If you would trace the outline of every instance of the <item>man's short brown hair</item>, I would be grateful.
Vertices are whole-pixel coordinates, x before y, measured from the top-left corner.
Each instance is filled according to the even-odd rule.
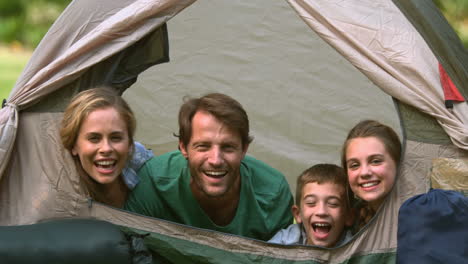
[[[192,121],[196,112],[203,111],[212,115],[219,121],[231,129],[238,132],[241,138],[243,147],[244,149],[253,139],[249,134],[249,122],[247,114],[240,103],[234,99],[224,94],[218,93],[211,93],[198,98],[184,98],[184,103],[180,108],[178,120],[179,124],[179,134],[177,135],[184,146],[188,146],[192,133]]]

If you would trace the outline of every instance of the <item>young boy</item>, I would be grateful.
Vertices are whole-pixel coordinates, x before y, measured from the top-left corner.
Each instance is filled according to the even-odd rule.
[[[343,169],[337,165],[331,164],[317,164],[306,170],[298,177],[296,189],[296,204],[292,206],[292,212],[297,223],[291,225],[286,229],[281,230],[268,242],[289,245],[312,245],[324,247],[336,247],[343,244],[351,238],[351,232],[347,231],[345,227],[352,225],[352,219],[347,188],[347,178]]]

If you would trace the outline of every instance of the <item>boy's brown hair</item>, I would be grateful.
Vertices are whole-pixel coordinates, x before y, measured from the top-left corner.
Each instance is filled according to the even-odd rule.
[[[350,208],[350,194],[348,182],[346,174],[344,169],[334,164],[317,164],[307,169],[297,178],[296,193],[296,197],[295,204],[300,208],[303,189],[306,184],[315,182],[319,184],[326,183],[334,183],[343,187],[345,191],[346,207]]]

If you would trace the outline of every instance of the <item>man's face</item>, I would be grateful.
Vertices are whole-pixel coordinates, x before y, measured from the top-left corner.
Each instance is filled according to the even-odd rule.
[[[179,146],[182,153],[188,160],[191,174],[191,186],[192,190],[196,196],[200,195],[206,198],[219,198],[227,196],[236,195],[235,191],[240,185],[240,167],[241,161],[244,157],[247,150],[247,146],[243,146],[241,138],[238,132],[231,129],[220,122],[212,115],[203,111],[198,111],[194,116],[192,120],[192,133],[191,138],[187,146],[180,142]]]
[[[330,182],[319,184],[316,182],[311,182],[306,184],[303,188],[300,209],[295,204],[293,207],[293,213],[297,223],[302,223],[305,229],[307,236],[307,244],[325,247],[333,247],[340,238],[345,226],[347,215],[345,195],[345,188],[337,184]]]

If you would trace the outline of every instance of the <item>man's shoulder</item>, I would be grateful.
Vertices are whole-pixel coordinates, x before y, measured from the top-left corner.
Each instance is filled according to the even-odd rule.
[[[187,166],[187,162],[184,156],[178,151],[172,151],[158,156],[154,156],[143,165],[138,172],[139,177],[146,176],[161,178],[171,178],[180,175],[181,171]]]
[[[255,158],[251,156],[246,155],[242,162],[241,173],[246,173],[250,180],[254,186],[262,187],[263,186],[265,190],[271,190],[272,186],[277,186],[277,188],[282,188],[286,187],[289,188],[287,181],[284,175],[278,170],[274,168],[262,161]]]

